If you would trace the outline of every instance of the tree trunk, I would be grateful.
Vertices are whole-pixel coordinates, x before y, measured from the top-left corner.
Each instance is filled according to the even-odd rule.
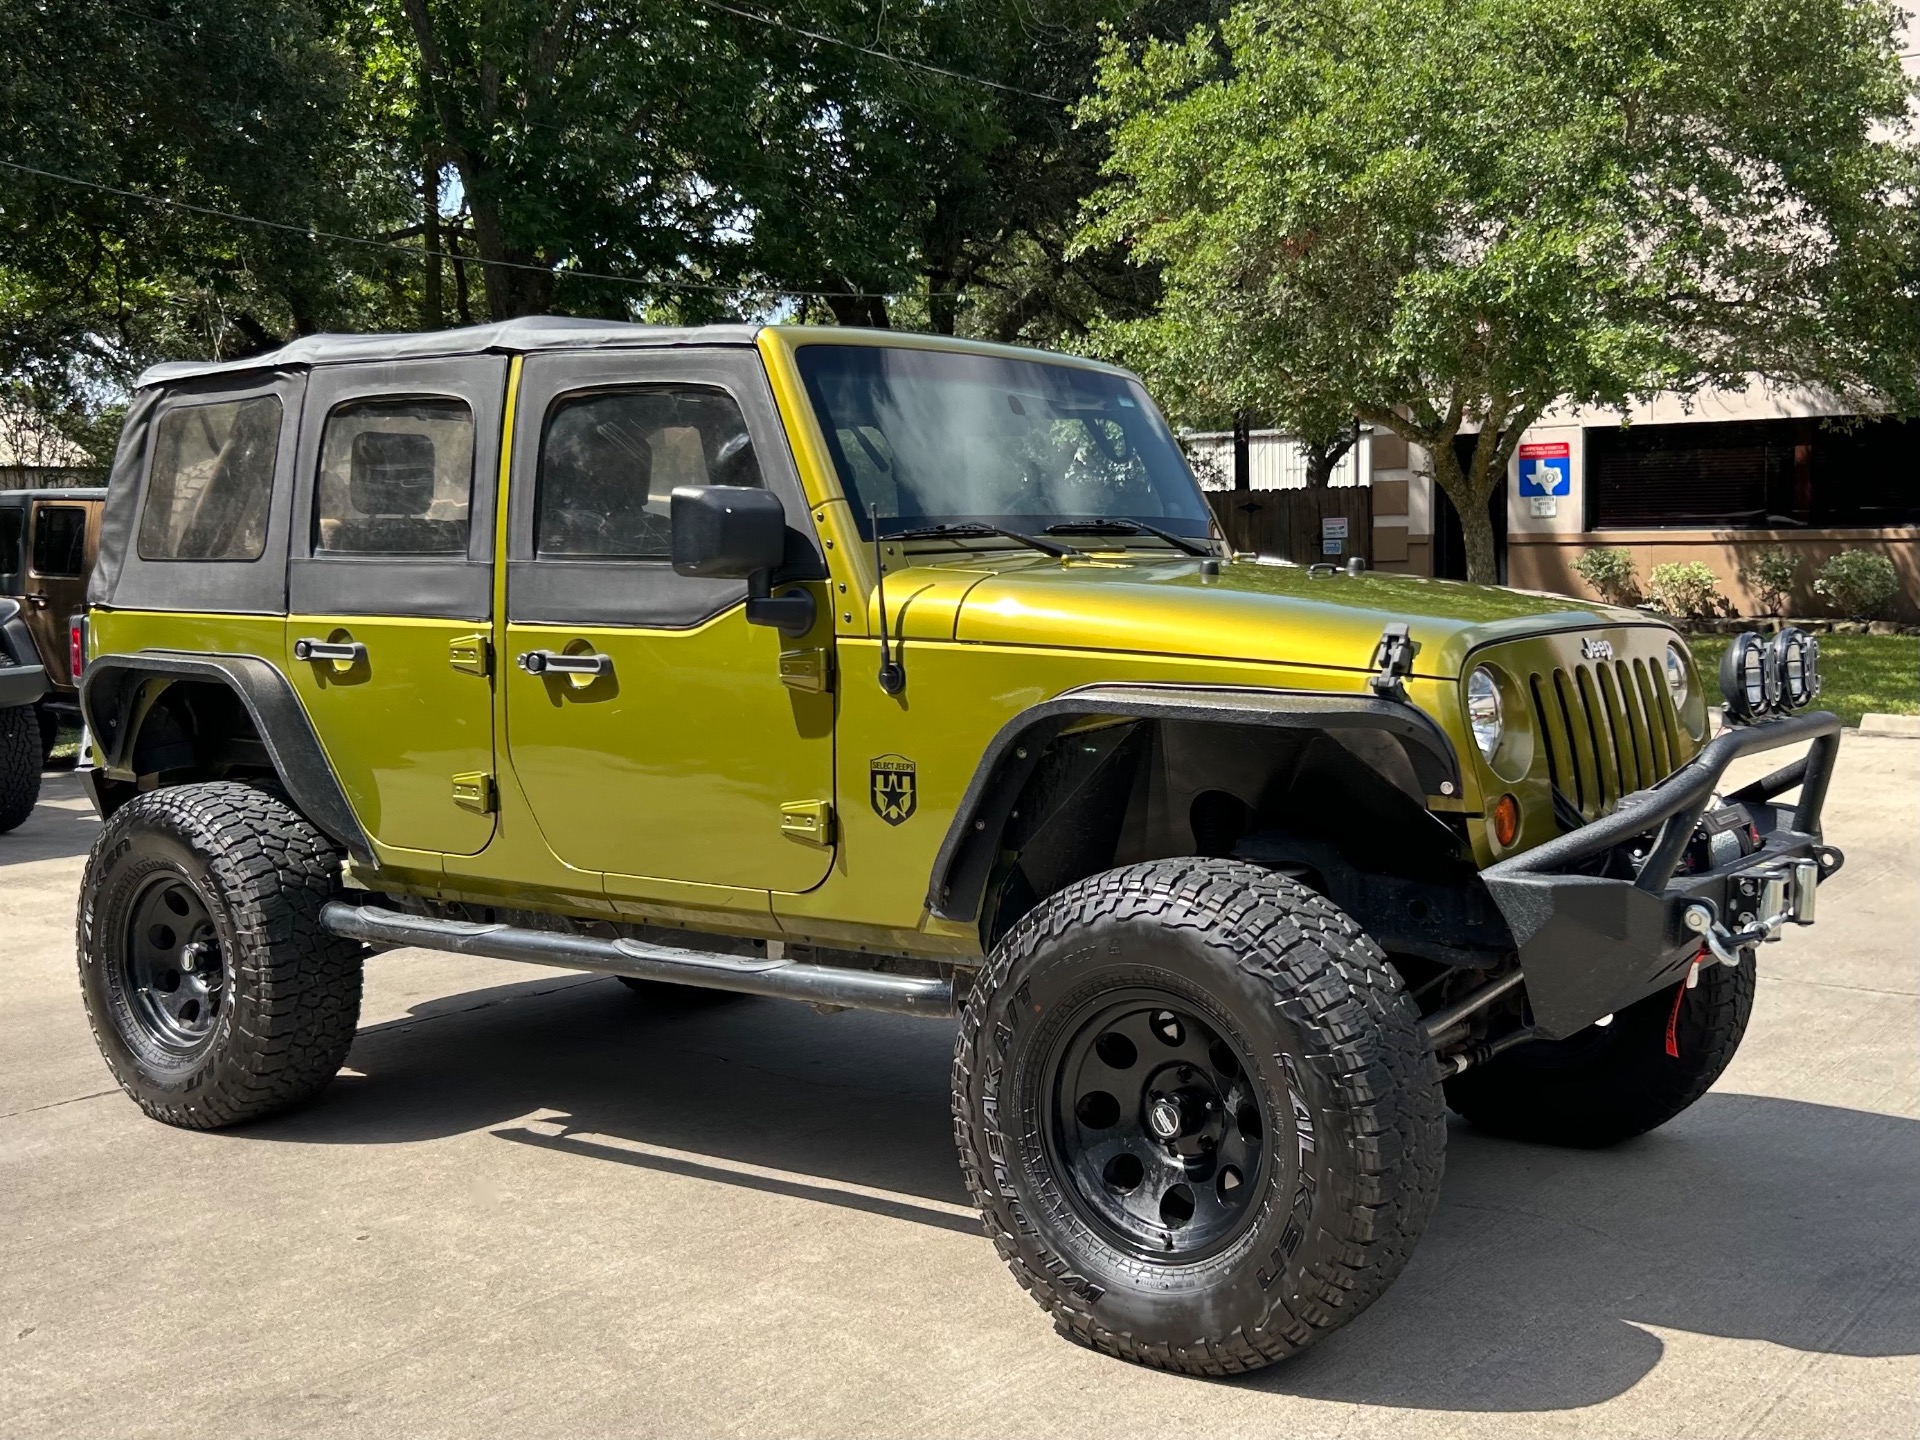
[[[546,312],[553,308],[553,273],[539,264],[536,258],[507,244],[498,204],[475,193],[475,174],[463,166],[462,179],[470,198],[470,210],[474,226],[474,243],[481,261],[489,315],[496,322]]]
[[[1494,534],[1488,503],[1491,491],[1475,495],[1474,488],[1460,467],[1450,440],[1429,449],[1433,470],[1433,481],[1453,503],[1460,520],[1469,582],[1481,584],[1498,584],[1498,573]]]
[[[891,327],[883,296],[862,294],[830,292],[823,297],[839,325],[852,327],[886,329]]]
[[[444,324],[442,250],[439,209],[440,186],[442,169],[437,155],[430,145],[423,156],[422,202],[423,206],[423,242],[427,262],[423,284],[422,329],[435,331]]]

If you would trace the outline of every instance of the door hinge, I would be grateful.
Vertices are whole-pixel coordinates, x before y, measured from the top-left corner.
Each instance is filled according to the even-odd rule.
[[[780,828],[782,833],[801,842],[824,847],[833,844],[832,833],[833,812],[830,802],[813,800],[781,804]]]
[[[491,673],[491,643],[489,637],[479,634],[471,634],[454,638],[449,643],[449,661],[451,668],[460,672],[485,677]]]
[[[832,652],[822,648],[783,651],[779,657],[779,673],[782,683],[797,690],[810,693],[826,693],[832,691],[833,679]]]
[[[455,775],[452,780],[454,802],[462,808],[484,814],[492,813],[497,809],[494,778],[490,773],[474,772]]]

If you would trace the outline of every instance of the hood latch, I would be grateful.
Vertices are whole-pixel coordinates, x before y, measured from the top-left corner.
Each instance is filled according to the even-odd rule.
[[[1410,638],[1408,623],[1394,621],[1385,627],[1370,662],[1377,672],[1369,678],[1368,685],[1379,697],[1405,702],[1407,698],[1403,682],[1412,672],[1413,661],[1420,649],[1420,643]]]

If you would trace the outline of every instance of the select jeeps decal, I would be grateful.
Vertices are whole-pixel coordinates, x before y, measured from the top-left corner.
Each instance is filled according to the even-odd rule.
[[[917,805],[916,762],[898,755],[890,754],[873,758],[870,763],[870,800],[875,813],[889,825],[900,825],[914,814]]]

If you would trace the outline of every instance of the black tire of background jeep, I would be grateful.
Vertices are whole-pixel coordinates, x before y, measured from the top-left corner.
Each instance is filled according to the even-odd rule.
[[[78,911],[78,959],[82,994],[96,1041],[117,1083],[152,1117],[183,1128],[213,1129],[261,1117],[300,1103],[323,1088],[343,1063],[354,1036],[361,997],[363,948],[322,930],[317,916],[337,886],[340,858],[332,844],[277,795],[239,782],[213,782],[160,790],[137,796],[110,817],[88,860]]]
[[[1212,1376],[1244,1372],[1290,1356],[1355,1317],[1380,1295],[1405,1264],[1438,1196],[1446,1130],[1436,1065],[1414,1005],[1378,947],[1332,903],[1292,881],[1246,863],[1185,857],[1097,874],[1043,901],[1001,940],[966,1004],[956,1042],[953,1079],[956,1134],[964,1175],[998,1252],[1064,1334],[1109,1355],[1158,1368]],[[1259,1158],[1236,1220],[1172,1261],[1113,1224],[1115,1197],[1096,1193],[1103,1146],[1139,1144],[1131,1133],[1070,1157],[1088,1096],[1070,1100],[1066,1074],[1113,1075],[1124,1127],[1139,1095],[1148,1121],[1156,1103],[1149,1068],[1167,1063],[1152,1041],[1111,1048],[1112,1032],[1099,1033],[1139,999],[1163,994],[1173,1032],[1211,1031],[1235,1062],[1198,1063],[1200,1094],[1239,1069],[1219,1108],[1239,1114],[1255,1101]]]
[[[1581,1148],[1605,1147],[1652,1130],[1678,1115],[1705,1094],[1733,1058],[1749,1021],[1756,982],[1755,962],[1750,952],[1736,968],[1710,961],[1700,967],[1696,988],[1672,987],[1621,1010],[1606,1026],[1593,1026],[1563,1041],[1530,1043],[1444,1082],[1448,1104],[1476,1127],[1514,1139]]]
[[[38,713],[33,705],[21,705],[0,710],[0,833],[11,831],[25,821],[34,809],[40,793],[42,760]]]

